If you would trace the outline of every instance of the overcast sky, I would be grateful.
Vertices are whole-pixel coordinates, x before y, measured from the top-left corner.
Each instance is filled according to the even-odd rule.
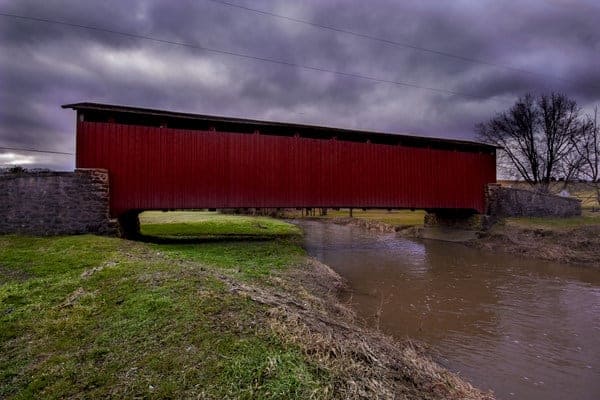
[[[520,94],[560,91],[572,97],[587,111],[600,102],[600,2],[593,0],[362,1],[227,0],[228,2],[285,16],[488,63],[477,63],[319,28],[205,0],[176,1],[106,0],[102,1],[0,0],[0,12],[96,27],[313,67],[453,92],[457,94],[379,82],[209,52],[197,48],[174,45],[79,28],[0,16],[0,146],[74,152],[74,111],[59,108],[64,103],[91,101],[199,113],[443,137],[474,139],[474,125],[509,107]],[[74,167],[73,156],[0,150],[0,166],[10,164],[66,170]]]

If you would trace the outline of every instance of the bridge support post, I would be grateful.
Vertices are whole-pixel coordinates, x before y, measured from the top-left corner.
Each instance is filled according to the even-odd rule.
[[[139,210],[128,210],[122,214],[118,217],[119,229],[119,235],[124,238],[129,239],[135,239],[139,238],[140,234],[140,230],[139,215],[142,212]]]
[[[472,210],[452,209],[439,209],[435,210],[427,210],[424,221],[424,226],[432,228],[446,228],[460,230],[471,230],[476,231],[486,229],[490,226],[491,220],[489,216],[476,213]]]

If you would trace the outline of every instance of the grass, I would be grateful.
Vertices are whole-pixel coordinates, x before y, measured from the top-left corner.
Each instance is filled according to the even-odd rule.
[[[234,215],[224,215],[213,212],[169,212],[152,211],[142,213],[140,217],[142,235],[179,238],[189,237],[224,236],[237,236],[241,237],[248,236],[264,236],[268,237],[289,235],[290,236],[301,235],[298,227],[275,219],[264,217],[254,217]]]
[[[184,260],[216,266],[243,279],[262,278],[268,277],[273,271],[281,270],[290,265],[298,264],[304,255],[300,245],[301,232],[297,226],[267,217],[257,217],[219,214],[214,212],[145,212],[140,217],[142,234],[162,238],[190,238],[229,237],[233,236],[244,237],[260,236],[271,240],[242,242],[237,241],[223,242],[211,242],[192,244],[169,244],[153,245],[153,248],[174,260]]]
[[[505,222],[507,226],[521,228],[563,231],[575,228],[596,225],[600,225],[600,212],[597,211],[599,206],[597,199],[595,188],[591,183],[569,183],[566,188],[572,196],[582,201],[582,215],[578,217],[561,218],[559,217],[519,217],[507,218]],[[516,188],[531,190],[531,186],[524,182],[514,181],[500,181],[501,184]],[[550,193],[557,194],[561,192],[564,188],[563,182],[552,182],[549,187]]]
[[[312,363],[298,347],[284,341],[264,324],[265,306],[229,291],[219,274],[250,280],[267,277],[276,270],[284,269],[303,257],[302,251],[293,240],[277,240],[269,242],[168,245],[144,244],[112,238],[84,235],[80,236],[39,238],[18,236],[0,236],[0,398],[134,398],[223,398],[260,399],[325,397],[330,383],[329,373]],[[264,219],[256,222],[225,218],[236,232],[265,230],[272,236],[296,230],[279,221]],[[227,224],[217,220],[222,217],[202,215],[191,225],[197,228],[193,233],[208,234],[213,227],[217,234],[227,233]],[[155,234],[173,234],[181,216],[168,213],[169,223],[160,222],[155,215],[144,215],[143,221],[151,221]]]
[[[167,256],[175,260],[184,260],[216,266],[242,279],[265,278],[275,271],[282,270],[292,265],[298,264],[304,256],[304,252],[294,241],[276,240],[277,241],[263,242],[231,243],[209,243],[193,245],[168,244],[164,245],[152,245],[159,250]]]
[[[425,210],[394,210],[390,211],[373,209],[364,211],[362,210],[353,209],[353,216],[354,218],[378,221],[396,226],[407,226],[422,225],[424,222]],[[339,210],[328,210],[327,216],[321,217],[322,218],[346,218],[350,215],[348,209],[343,209]]]
[[[582,207],[585,209],[597,209],[600,207],[600,203],[598,203],[597,190],[598,186],[600,183],[596,184],[580,182],[569,182],[566,188],[570,195],[582,201]],[[533,189],[530,185],[522,181],[499,181],[502,185],[529,190]],[[549,187],[550,194],[559,194],[564,188],[564,182],[552,182]]]
[[[593,212],[592,209],[598,209],[598,205],[593,188],[589,184],[577,183],[572,183],[568,188],[573,196],[582,200],[583,213],[581,217],[561,218],[542,217],[536,218],[529,217],[509,218],[505,221],[509,225],[535,229],[551,229],[564,230],[583,226],[594,225],[600,225],[600,212]],[[395,226],[408,226],[423,225],[426,212],[423,210],[395,210],[391,211],[379,210],[353,210],[353,218],[365,219],[383,222]],[[338,210],[340,211],[329,210],[328,215],[323,218],[349,217],[349,210]],[[551,188],[552,193],[558,193],[562,188],[562,183],[556,183]],[[517,182],[504,182],[517,187],[529,188],[528,184]]]
[[[584,226],[595,225],[600,225],[600,213],[584,210],[582,216],[576,217],[561,218],[557,217],[524,217],[506,218],[506,225],[534,229],[565,230]]]

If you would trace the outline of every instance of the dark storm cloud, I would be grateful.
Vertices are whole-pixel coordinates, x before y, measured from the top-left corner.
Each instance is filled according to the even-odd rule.
[[[94,31],[0,17],[0,146],[30,147],[72,152],[74,147],[74,114],[59,107],[68,102],[95,101],[202,113],[268,119],[446,137],[473,138],[473,126],[512,104],[522,93],[557,90],[572,96],[587,110],[600,101],[600,30],[596,22],[600,9],[593,0],[485,1],[373,1],[235,1],[242,5],[457,55],[535,72],[531,74],[490,65],[485,65],[315,28],[230,7],[207,0],[181,1],[19,1],[0,2],[0,12],[45,18],[166,39],[289,62],[464,93],[469,96],[451,95],[386,83],[382,83],[290,67]],[[16,161],[62,169],[73,167],[72,157],[19,153],[0,150],[0,164]]]

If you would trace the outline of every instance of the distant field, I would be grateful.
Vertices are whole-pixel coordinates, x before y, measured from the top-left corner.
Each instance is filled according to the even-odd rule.
[[[558,218],[544,217],[530,217],[506,218],[506,224],[510,226],[517,226],[525,228],[539,229],[562,230],[591,225],[600,225],[600,212],[592,212],[588,210],[584,210],[581,217]]]
[[[417,210],[413,211],[409,210],[395,210],[391,211],[375,209],[369,209],[365,211],[361,209],[353,209],[353,218],[364,219],[383,222],[384,223],[396,226],[407,226],[422,225],[424,222],[425,210]],[[349,209],[334,210],[330,209],[327,210],[327,215],[323,216],[319,215],[319,209],[317,209],[315,215],[310,218],[321,218],[325,219],[332,218],[348,218],[350,215]],[[285,213],[290,217],[298,218],[302,216],[300,211],[289,214]]]
[[[583,208],[600,208],[594,186],[590,183],[585,183],[576,182],[567,184],[567,190],[571,196],[581,199]],[[502,185],[516,188],[520,188],[530,190],[531,186],[525,182],[519,181],[497,181]],[[550,192],[556,194],[560,193],[564,187],[564,182],[552,182],[550,185]]]
[[[422,225],[424,222],[425,211],[421,210],[417,210],[413,211],[409,210],[395,210],[391,211],[381,210],[353,210],[353,217],[357,218],[381,221],[382,222],[393,225],[401,225],[405,226]],[[341,210],[339,211],[328,211],[328,217],[349,217],[349,210]]]
[[[578,217],[562,218],[538,217],[540,218],[526,217],[510,218],[506,219],[506,224],[527,228],[538,229],[546,229],[559,230],[591,225],[600,225],[600,212],[593,212],[589,208],[583,210],[582,216]],[[357,218],[379,221],[396,226],[409,226],[422,225],[424,222],[425,211],[421,210],[417,210],[413,211],[407,210],[394,211],[390,212],[378,210],[357,211],[355,210],[352,215]],[[347,210],[328,212],[328,216],[322,218],[344,217],[348,217],[349,214]]]
[[[582,201],[583,212],[581,217],[561,218],[553,218],[547,217],[539,218],[527,217],[509,218],[505,221],[508,226],[515,226],[524,228],[558,230],[565,230],[578,227],[600,224],[600,212],[597,211],[600,207],[597,200],[595,189],[590,183],[569,183],[566,188],[570,195]],[[519,181],[499,181],[500,185],[516,188],[531,190],[531,186],[525,182]],[[550,192],[556,194],[560,193],[564,188],[564,182],[552,182],[550,185]]]

